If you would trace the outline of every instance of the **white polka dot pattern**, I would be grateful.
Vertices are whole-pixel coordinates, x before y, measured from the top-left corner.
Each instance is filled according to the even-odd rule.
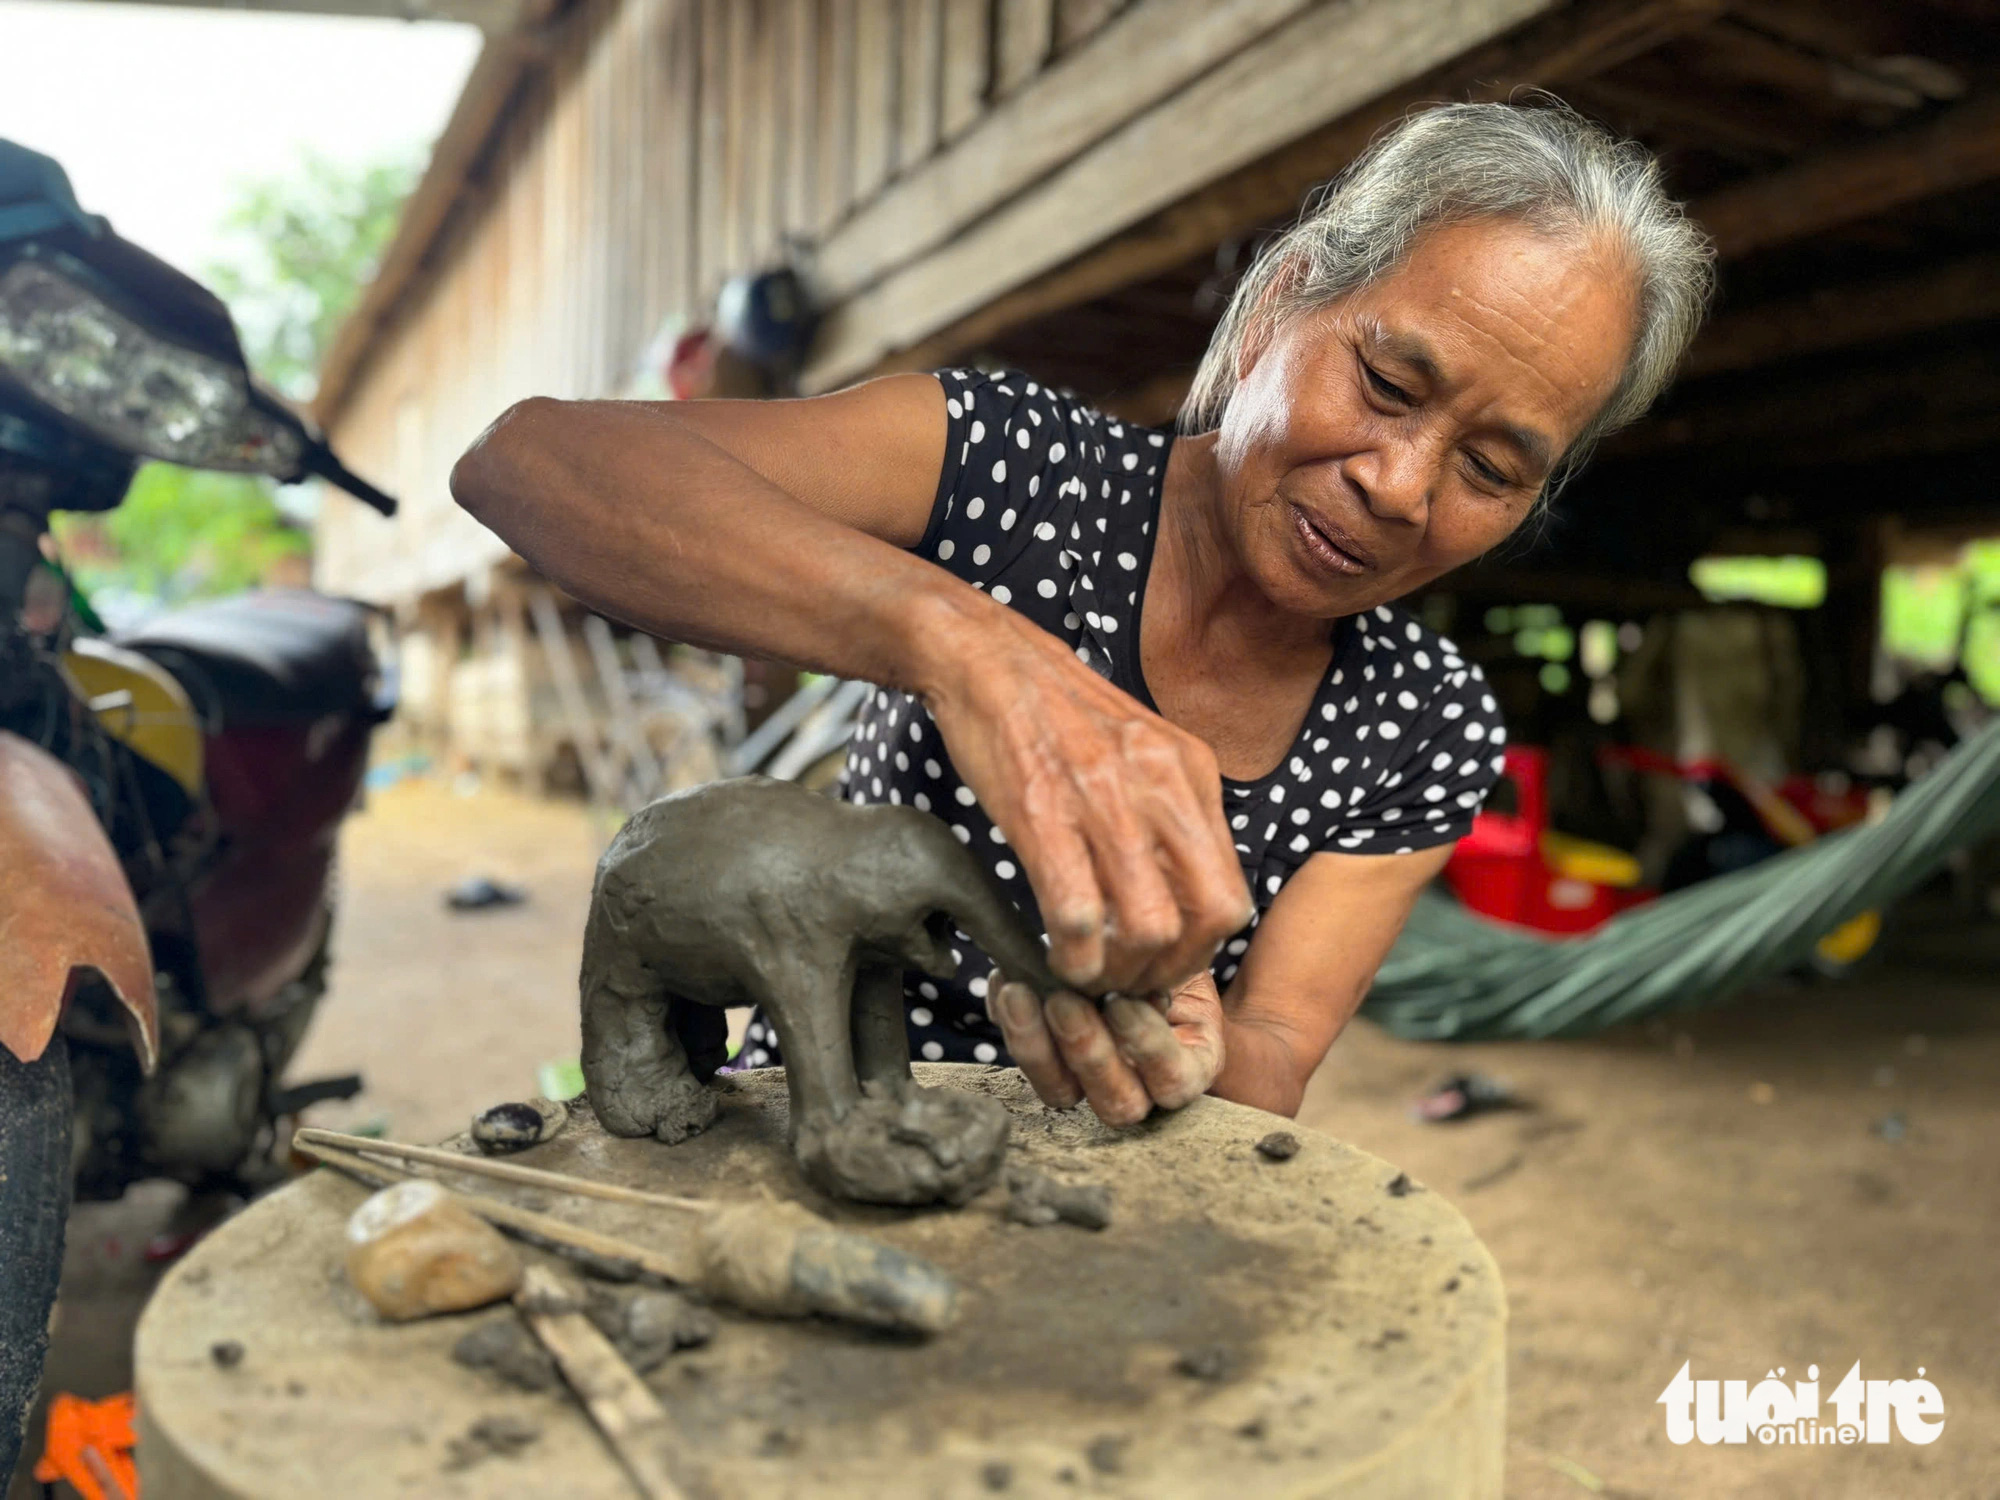
[[[1063,640],[1087,666],[1148,703],[1137,661],[1138,620],[1170,437],[1092,411],[1020,374],[953,370],[942,374],[950,437],[930,524],[916,550]],[[1433,847],[1461,838],[1498,774],[1506,734],[1482,675],[1453,645],[1394,608],[1382,607],[1343,623],[1332,662],[1295,744],[1271,774],[1254,783],[1225,782],[1225,810],[1257,912],[1213,960],[1218,985],[1232,981],[1262,917],[1292,874],[1316,853],[1391,854]],[[1006,841],[956,774],[922,704],[908,695],[880,691],[868,699],[851,745],[841,791],[855,803],[902,802],[947,818],[956,837],[987,867],[1037,930],[1042,927],[1032,892]],[[983,999],[990,961],[961,933],[952,951],[957,973],[945,980],[906,975],[913,1056],[982,1063],[1007,1060]],[[777,1037],[759,1018],[739,1062],[754,1067],[779,1060]]]

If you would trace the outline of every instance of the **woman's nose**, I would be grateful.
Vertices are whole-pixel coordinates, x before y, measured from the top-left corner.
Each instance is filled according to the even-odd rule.
[[[1425,524],[1440,465],[1423,444],[1390,442],[1348,460],[1348,477],[1360,490],[1369,513],[1382,521],[1404,523],[1421,529]]]

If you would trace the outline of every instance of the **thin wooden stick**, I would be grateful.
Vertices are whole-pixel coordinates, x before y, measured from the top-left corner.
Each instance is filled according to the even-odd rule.
[[[646,1500],[682,1500],[685,1494],[668,1471],[665,1456],[674,1433],[666,1411],[652,1391],[583,1312],[575,1310],[574,1298],[555,1275],[543,1266],[530,1266],[514,1302],[585,1407],[597,1429]]]
[[[425,1163],[492,1179],[633,1205],[706,1213],[718,1206],[707,1200],[660,1194],[489,1158],[469,1156],[449,1150],[360,1137],[314,1127],[302,1127],[294,1135],[296,1144],[322,1144],[370,1154]]]
[[[664,1224],[664,1249],[641,1246],[475,1192],[456,1195],[467,1208],[499,1227],[562,1248],[633,1267],[672,1282],[701,1288],[748,1311],[777,1316],[800,1316],[811,1311],[872,1326],[935,1333],[953,1321],[956,1293],[950,1278],[926,1262],[829,1224],[795,1204],[714,1205],[710,1216]],[[381,1151],[386,1143],[309,1129],[298,1132],[293,1141],[307,1156],[379,1186],[413,1179],[414,1174],[325,1142],[328,1137]],[[731,1247],[731,1234],[745,1228],[746,1214],[761,1234]],[[446,1170],[460,1169],[476,1159],[438,1151]],[[761,1275],[741,1274],[745,1254],[766,1268]],[[500,1163],[482,1163],[522,1172],[533,1170]],[[708,1241],[720,1229],[722,1247]]]
[[[460,1194],[459,1199],[470,1210],[494,1225],[609,1261],[629,1263],[637,1269],[679,1284],[701,1286],[704,1268],[693,1236],[677,1230],[665,1252],[577,1226],[562,1220],[479,1194]],[[380,1186],[412,1179],[416,1175],[331,1146],[294,1138],[300,1150],[320,1161]]]
[[[529,612],[547,659],[559,703],[577,748],[578,761],[591,794],[598,802],[615,807],[619,805],[618,790],[609,758],[600,742],[599,727],[591,714],[558,609],[547,588],[537,586],[528,595]]]

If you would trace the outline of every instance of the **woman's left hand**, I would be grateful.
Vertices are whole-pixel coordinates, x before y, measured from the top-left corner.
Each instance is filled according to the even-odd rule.
[[[988,978],[988,1016],[1000,1027],[1013,1060],[1046,1104],[1064,1110],[1086,1100],[1107,1125],[1133,1125],[1158,1108],[1178,1109],[1206,1092],[1225,1061],[1223,1008],[1211,974],[1199,973],[1162,1002],[1124,997],[1110,997],[1102,1005],[1071,992],[1059,991],[1044,1000],[1025,984],[1003,983],[997,970]]]

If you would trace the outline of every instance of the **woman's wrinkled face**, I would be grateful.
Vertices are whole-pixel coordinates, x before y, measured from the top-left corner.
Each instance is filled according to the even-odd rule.
[[[1498,545],[1528,517],[1556,461],[1615,390],[1635,332],[1634,293],[1631,275],[1598,244],[1543,233],[1516,221],[1487,220],[1441,228],[1423,238],[1402,268],[1335,304],[1292,320],[1246,354],[1215,448],[1230,529],[1247,568],[1265,594],[1287,611],[1329,618],[1350,615],[1401,596]]]

